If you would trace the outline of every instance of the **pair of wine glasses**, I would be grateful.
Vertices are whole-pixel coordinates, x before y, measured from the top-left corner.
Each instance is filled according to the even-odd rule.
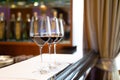
[[[59,19],[55,17],[51,18],[48,16],[40,16],[36,19],[32,18],[30,29],[30,36],[35,43],[40,47],[40,51],[41,63],[43,63],[42,54],[42,49],[45,44],[48,43],[49,50],[49,54],[51,54],[51,45],[54,44],[54,53],[56,56],[56,44],[61,41],[64,36],[64,30],[63,26],[64,28],[63,20],[61,19]]]

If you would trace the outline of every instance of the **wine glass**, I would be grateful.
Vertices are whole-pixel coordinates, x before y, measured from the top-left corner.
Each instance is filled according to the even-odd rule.
[[[59,18],[61,19],[58,19],[58,27],[59,31],[58,29],[59,32],[57,32],[57,39],[53,42],[54,46],[54,51],[55,63],[56,65],[60,63],[56,63],[56,44],[58,43],[63,39],[64,35],[64,24],[63,19]]]
[[[49,51],[50,57],[51,62],[52,62],[51,55],[51,47],[54,42],[58,40],[59,32],[59,26],[58,19],[55,17],[54,17],[50,19],[51,29],[50,40],[48,42]],[[49,66],[51,69],[56,67],[51,63]]]
[[[42,49],[46,42],[47,43],[49,40],[49,36],[51,32],[50,31],[50,24],[49,17],[47,16],[40,16],[37,18],[32,17],[32,19],[30,29],[30,36],[35,43],[40,47],[40,51],[41,63],[43,63],[42,54]],[[41,67],[40,72],[43,73],[49,71],[45,69],[44,70],[44,65],[40,65]]]

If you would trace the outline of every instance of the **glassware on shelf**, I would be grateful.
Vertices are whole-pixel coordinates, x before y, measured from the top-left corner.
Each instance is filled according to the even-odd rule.
[[[1,12],[0,15],[0,41],[5,41],[6,39],[6,22],[4,12]]]
[[[15,14],[11,14],[10,22],[9,29],[9,40],[11,41],[15,41],[15,22],[16,22],[15,18]]]
[[[30,34],[30,25],[31,19],[30,18],[30,14],[27,14],[26,17],[25,27],[24,31],[25,39],[28,40],[30,39],[29,32]]]
[[[16,41],[18,41],[22,40],[22,35],[23,35],[22,31],[23,29],[23,25],[22,14],[23,13],[19,12],[17,14],[17,19],[15,25],[15,37]]]

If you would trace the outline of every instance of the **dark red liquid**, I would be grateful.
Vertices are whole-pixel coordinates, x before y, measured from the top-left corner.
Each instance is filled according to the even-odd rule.
[[[41,37],[42,40],[46,42],[47,40],[48,42],[49,37]]]
[[[54,43],[55,41],[55,43],[60,41],[63,37],[62,36],[58,36],[56,37],[55,35],[54,37],[50,37],[49,41],[47,42],[50,43]]]
[[[58,38],[54,36],[55,37],[50,37],[49,41],[48,42],[48,43],[52,43],[56,41],[55,40]]]
[[[53,42],[57,42],[61,41],[63,37],[61,36],[57,37],[57,39]]]
[[[45,37],[38,36],[34,36],[33,38],[32,36],[33,41],[37,44],[41,46],[43,46],[49,39],[50,38],[45,36]]]

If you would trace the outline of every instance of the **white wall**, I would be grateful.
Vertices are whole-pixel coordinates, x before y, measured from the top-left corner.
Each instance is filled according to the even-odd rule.
[[[84,0],[73,0],[73,16],[72,14],[73,20],[73,26],[72,24],[73,28],[73,45],[76,46],[77,46],[77,53],[81,55],[82,57],[82,51],[83,53],[82,49],[83,41],[83,10],[84,4]]]

